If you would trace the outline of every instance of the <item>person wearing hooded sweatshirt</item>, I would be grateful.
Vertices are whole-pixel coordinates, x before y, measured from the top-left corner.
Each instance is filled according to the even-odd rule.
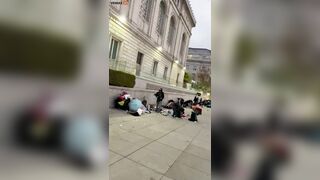
[[[201,97],[201,93],[197,93],[195,97],[194,98],[193,103],[198,104],[202,101]]]
[[[164,94],[162,88],[159,89],[159,90],[155,95],[157,99],[156,107],[156,111],[159,112],[161,111],[162,103],[163,98],[164,100]]]

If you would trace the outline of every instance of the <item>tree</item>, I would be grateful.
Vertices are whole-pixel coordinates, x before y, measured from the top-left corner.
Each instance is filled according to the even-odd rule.
[[[187,72],[185,72],[184,79],[184,83],[191,83],[191,79],[192,81],[191,76],[188,72]]]
[[[210,71],[205,67],[203,67],[199,70],[201,70],[198,74],[198,81],[202,83],[202,84],[206,84],[210,85],[211,80],[210,75]]]
[[[206,83],[199,82],[195,84],[194,84],[193,88],[198,91],[202,91],[204,93],[211,93],[211,88],[210,84]]]

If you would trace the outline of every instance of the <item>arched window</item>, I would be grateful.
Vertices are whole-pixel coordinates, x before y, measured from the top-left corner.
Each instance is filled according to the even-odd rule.
[[[140,13],[141,14],[139,14],[141,18],[148,22],[150,21],[151,12],[152,8],[152,0],[141,0]]]
[[[186,37],[185,33],[183,33],[180,47],[180,51],[181,63],[183,61],[184,55],[186,44]]]
[[[160,3],[159,14],[157,28],[157,32],[159,35],[163,35],[164,27],[166,19],[166,6],[164,2],[165,1],[161,1]]]
[[[170,23],[168,36],[167,37],[167,41],[169,45],[173,45],[172,44],[174,38],[175,32],[176,27],[175,27],[176,25],[175,20],[173,15],[170,19]]]

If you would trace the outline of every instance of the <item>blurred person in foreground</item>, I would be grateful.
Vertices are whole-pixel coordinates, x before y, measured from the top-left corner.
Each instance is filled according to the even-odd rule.
[[[285,129],[286,129],[283,118],[280,116],[281,108],[275,104],[269,113],[265,118],[265,123],[258,127],[252,132],[253,138],[245,139],[241,139],[240,135],[245,132],[241,128],[241,124],[236,123],[237,119],[233,116],[229,115],[216,116],[214,125],[212,127],[212,137],[211,141],[212,147],[212,173],[215,179],[217,178],[237,180],[276,180],[278,170],[283,167],[289,161],[291,156],[290,149]],[[243,158],[240,158],[238,155],[241,148],[240,146],[250,142],[250,139],[254,140],[255,147],[262,149],[261,155],[258,159],[253,161],[255,165],[254,168],[247,169],[249,160],[247,162],[243,162]],[[239,162],[238,159],[242,159]],[[253,137],[258,137],[257,139]]]
[[[262,136],[261,145],[263,149],[263,153],[261,158],[258,163],[253,176],[252,180],[276,180],[277,174],[277,170],[290,160],[290,150],[287,137],[285,133],[283,121],[280,115],[280,110],[279,104],[274,106],[266,120],[267,120],[266,124],[265,129]]]
[[[86,113],[76,114],[71,113],[67,102],[62,98],[50,93],[47,93],[39,97],[39,99],[23,108],[21,113],[14,119],[14,123],[13,130],[17,147],[23,148],[28,147],[35,150],[51,150],[52,152],[61,153],[66,157],[77,165],[84,167],[91,167],[103,165],[107,160],[106,153],[107,155],[106,134],[98,118],[94,115]]]
[[[235,155],[235,147],[233,137],[230,133],[234,132],[232,118],[228,116],[223,116],[216,119],[216,123],[212,127],[211,133],[211,137],[212,157],[211,161],[212,163],[211,170],[212,168],[212,173],[215,177],[216,178],[223,178],[229,175],[231,170],[231,166],[233,165],[234,161],[233,162]]]

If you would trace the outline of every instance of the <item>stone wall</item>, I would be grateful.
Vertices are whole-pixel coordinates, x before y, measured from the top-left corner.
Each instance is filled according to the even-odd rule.
[[[123,91],[125,91],[129,93],[132,97],[136,97],[137,98],[142,99],[145,97],[149,104],[155,104],[156,102],[156,97],[153,95],[158,91],[154,90],[143,89],[131,88],[117,87],[113,86],[109,86],[109,107],[112,108],[114,107],[114,101],[117,96]],[[194,93],[186,92],[174,92],[164,91],[165,97],[163,101],[165,103],[166,103],[171,99],[175,100],[179,97],[184,99],[185,100],[193,100],[195,94]]]

